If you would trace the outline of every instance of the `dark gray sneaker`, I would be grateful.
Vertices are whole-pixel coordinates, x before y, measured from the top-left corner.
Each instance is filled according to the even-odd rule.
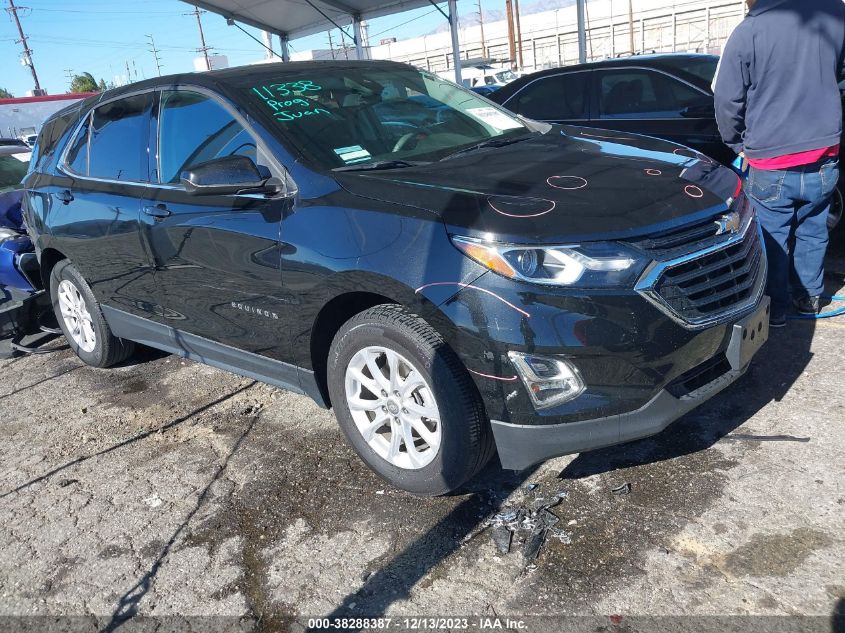
[[[782,328],[786,326],[787,322],[786,314],[777,314],[773,312],[770,315],[769,328]]]
[[[819,313],[820,305],[820,296],[815,296],[813,297],[805,297],[795,300],[794,303],[797,312],[802,315],[816,315]]]

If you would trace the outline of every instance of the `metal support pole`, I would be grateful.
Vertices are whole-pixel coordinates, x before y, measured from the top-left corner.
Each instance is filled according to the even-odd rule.
[[[290,62],[289,41],[287,35],[279,35],[280,44],[282,60],[284,62]]]
[[[365,59],[363,43],[362,24],[360,14],[353,17],[353,32],[356,50],[356,57],[359,61]]]
[[[677,25],[678,27],[677,18],[677,13],[675,8],[673,6],[672,17],[672,47],[671,51],[674,52],[677,50]]]
[[[646,37],[645,34],[645,17],[642,17],[640,21],[640,32],[641,40],[640,53],[645,54]]]
[[[459,28],[457,6],[457,0],[448,0],[449,18],[452,45],[453,61],[456,83],[460,84],[462,83],[460,50],[459,35]]]
[[[555,9],[555,33],[557,54],[558,66],[559,67],[563,65],[563,62],[561,52],[561,46],[559,24],[559,19],[558,14],[560,9]]]
[[[587,47],[585,21],[585,6],[586,0],[576,0],[577,14],[578,43],[579,55],[579,63],[587,63]]]

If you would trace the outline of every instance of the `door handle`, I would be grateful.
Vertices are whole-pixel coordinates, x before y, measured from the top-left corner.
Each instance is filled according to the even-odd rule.
[[[56,194],[54,194],[57,199],[65,204],[67,204],[74,200],[74,196],[72,194],[69,190],[64,190]]]
[[[163,204],[159,204],[152,206],[146,206],[142,209],[144,213],[151,216],[155,218],[163,218],[167,217],[171,215],[171,211]]]

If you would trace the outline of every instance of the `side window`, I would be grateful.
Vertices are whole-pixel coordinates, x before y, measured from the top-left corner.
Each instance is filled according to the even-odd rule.
[[[556,120],[579,119],[584,118],[586,99],[586,88],[588,73],[571,73],[571,74],[551,76],[533,82],[517,94],[513,101],[508,104],[516,112],[531,119],[542,120]]]
[[[679,118],[682,110],[688,106],[701,104],[706,95],[675,79],[658,72],[634,69],[622,71],[601,71],[597,73],[599,93],[599,116],[604,119],[669,118]]]
[[[70,170],[76,174],[84,175],[88,175],[88,145],[90,116],[90,112],[79,130],[67,154],[66,163]]]
[[[113,180],[142,182],[148,180],[146,167],[148,128],[149,124],[148,107],[151,95],[149,93],[125,98],[110,102],[96,108],[90,120],[88,135],[88,176]],[[76,170],[72,162],[71,168]]]
[[[232,116],[225,108],[207,96],[189,91],[165,91],[161,94],[159,121],[158,156],[159,183],[178,183],[182,172],[195,165],[217,158],[234,155],[245,155],[257,163],[257,146],[255,140]]]

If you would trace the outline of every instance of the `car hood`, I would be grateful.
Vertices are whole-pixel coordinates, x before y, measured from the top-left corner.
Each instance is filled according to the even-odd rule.
[[[555,126],[549,131],[503,147],[484,148],[436,163],[381,171],[336,173],[338,183],[353,194],[392,203],[425,209],[441,217],[451,233],[504,241],[531,243],[563,243],[575,240],[614,239],[637,236],[678,225],[727,210],[737,192],[738,178],[731,170],[692,150],[654,138],[577,127]]]

